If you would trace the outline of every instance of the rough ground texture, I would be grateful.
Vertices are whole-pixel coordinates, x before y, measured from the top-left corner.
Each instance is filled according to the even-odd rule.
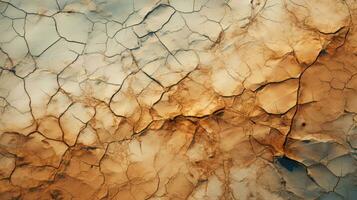
[[[21,199],[89,200],[95,199],[142,200],[146,199],[233,200],[311,200],[357,200],[357,0],[127,0],[0,0],[0,200]]]

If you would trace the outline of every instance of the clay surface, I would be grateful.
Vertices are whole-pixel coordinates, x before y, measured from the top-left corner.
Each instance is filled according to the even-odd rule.
[[[0,0],[0,200],[50,200],[184,200],[357,200],[357,0]]]

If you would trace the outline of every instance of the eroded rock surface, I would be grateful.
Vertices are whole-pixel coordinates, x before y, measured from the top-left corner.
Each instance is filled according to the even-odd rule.
[[[122,0],[0,0],[0,199],[57,199],[116,199],[120,200],[169,199],[209,200],[220,199],[246,200],[250,199],[283,200],[287,199],[352,200],[357,198],[357,20],[357,2],[353,0]]]

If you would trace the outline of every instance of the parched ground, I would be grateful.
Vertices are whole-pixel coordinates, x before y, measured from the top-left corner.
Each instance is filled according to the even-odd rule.
[[[0,0],[0,200],[7,200],[108,200],[181,200],[357,200],[357,0]]]

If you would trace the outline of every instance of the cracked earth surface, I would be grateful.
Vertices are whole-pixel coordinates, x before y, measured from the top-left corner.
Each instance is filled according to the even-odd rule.
[[[357,200],[357,42],[357,0],[109,0],[0,0],[0,199],[56,199],[107,199],[130,200],[158,199],[221,200],[283,200],[288,199]]]

